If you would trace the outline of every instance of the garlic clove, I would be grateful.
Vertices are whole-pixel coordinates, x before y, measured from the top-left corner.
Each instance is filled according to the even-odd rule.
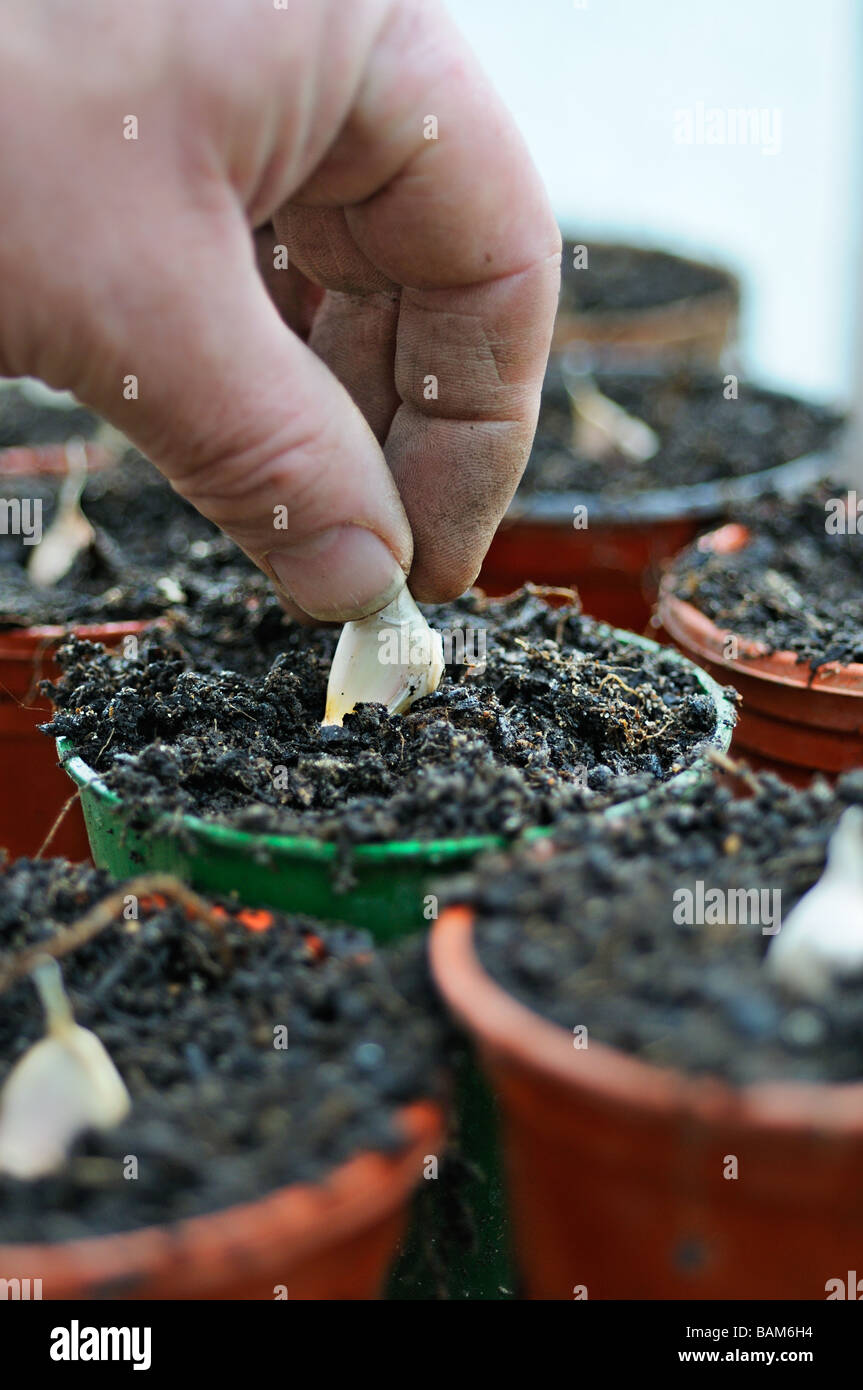
[[[821,878],[795,907],[770,943],[765,962],[766,969],[776,981],[796,993],[814,1000],[824,997],[835,979],[863,972],[863,808],[853,807],[844,812],[830,840],[827,864]]]
[[[32,973],[46,1012],[47,1035],[26,1052],[10,1073],[0,1095],[0,1171],[28,1181],[60,1170],[76,1137],[89,1128],[108,1129],[120,1122],[131,1108],[129,1093],[101,1041],[91,1032],[75,1023],[63,985],[59,968],[54,960],[46,957]]]
[[[66,445],[66,455],[68,472],[60,490],[56,514],[51,525],[31,554],[27,568],[29,580],[38,588],[52,588],[65,577],[78,555],[92,544],[95,532],[81,509],[80,501],[87,478],[88,470],[86,448],[81,439],[73,439]]]
[[[345,716],[360,703],[384,703],[390,715],[404,712],[417,699],[436,690],[444,672],[442,637],[429,626],[406,586],[393,601],[378,613],[360,621],[347,623],[340,636],[334,656],[328,684],[324,725],[341,725]]]

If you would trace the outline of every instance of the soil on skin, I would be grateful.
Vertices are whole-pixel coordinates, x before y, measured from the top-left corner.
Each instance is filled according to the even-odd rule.
[[[825,504],[838,493],[835,488],[818,490],[796,501],[769,498],[740,517],[752,532],[751,541],[740,551],[720,555],[694,545],[682,552],[670,569],[674,594],[711,618],[717,626],[763,644],[769,652],[791,651],[814,668],[828,662],[863,663],[863,528],[831,534],[825,525],[832,512]]]
[[[17,386],[9,386],[0,391],[0,449],[29,445],[36,446],[65,442],[75,437],[87,440],[94,436],[100,425],[99,417],[83,406],[46,406],[33,401]]]
[[[223,938],[176,906],[141,905],[139,921],[121,920],[60,963],[77,1022],[97,1033],[123,1078],[134,1102],[128,1117],[112,1131],[81,1137],[67,1167],[58,1175],[27,1182],[0,1175],[0,1242],[58,1241],[177,1220],[256,1199],[285,1184],[316,1179],[362,1150],[397,1151],[404,1143],[396,1113],[410,1100],[439,1095],[448,1033],[428,984],[421,947],[410,944],[380,955],[365,933],[277,915],[267,930],[248,930],[230,906]],[[18,861],[0,874],[0,957],[48,939],[106,895],[112,885],[102,872],[57,861]],[[35,989],[27,978],[6,990],[0,1009],[0,1086],[24,1051],[42,1036],[43,1020]],[[137,1181],[123,1177],[128,1154],[138,1158]],[[288,1028],[288,1048],[274,1046],[275,1028]]]
[[[122,463],[94,473],[87,483],[81,505],[96,534],[94,545],[79,556],[61,584],[47,591],[34,588],[25,571],[32,549],[18,536],[0,534],[0,628],[52,624],[87,624],[152,618],[185,603],[194,604],[209,584],[231,579],[235,584],[254,567],[236,546],[176,493],[146,459],[132,452]],[[0,492],[6,500],[17,497],[41,500],[43,535],[53,519],[60,482],[55,478],[3,477],[0,463]]]
[[[682,668],[667,650],[647,651],[624,643],[609,629],[569,607],[554,610],[530,590],[502,602],[471,595],[429,613],[457,661],[459,636],[465,634],[462,652],[479,656],[485,635],[486,665],[450,664],[438,692],[419,700],[404,716],[388,717],[383,706],[363,705],[339,727],[320,727],[336,631],[308,631],[286,621],[262,576],[231,595],[213,596],[193,613],[180,613],[130,661],[73,640],[61,658],[67,674],[50,692],[59,709],[47,732],[70,737],[76,749],[129,804],[141,824],[164,812],[193,812],[243,829],[271,833],[308,833],[347,845],[402,839],[491,834],[513,837],[529,827],[547,825],[565,811],[611,804],[664,781],[692,763],[716,728],[716,708],[690,669]]]
[[[618,244],[593,244],[588,240],[581,242],[566,240],[563,253],[561,307],[564,311],[597,314],[637,312],[731,289],[728,274],[718,268],[702,265],[666,252]],[[574,268],[574,248],[579,245],[588,246],[588,265],[580,269]]]
[[[759,794],[742,801],[714,782],[684,796],[664,792],[649,812],[607,821],[593,816],[554,836],[563,851],[552,859],[545,847],[482,860],[474,872],[446,885],[444,899],[473,902],[478,913],[477,942],[482,964],[501,985],[531,1008],[569,1031],[586,1024],[589,1037],[661,1066],[715,1074],[738,1084],[771,1078],[844,1081],[863,1078],[863,977],[834,985],[824,1003],[803,1002],[770,982],[761,963],[772,937],[762,934],[762,925],[687,925],[674,921],[682,900],[675,891],[698,888],[780,890],[783,920],[823,872],[828,839],[844,807],[863,804],[863,771],[846,774],[834,791],[822,782],[797,792],[769,773],[759,777]]]
[[[571,492],[623,498],[656,489],[665,489],[746,476],[826,448],[842,423],[841,417],[826,408],[740,382],[738,399],[725,399],[725,378],[721,375],[681,369],[671,374],[599,371],[595,379],[602,392],[652,428],[660,438],[658,453],[644,463],[615,455],[599,460],[576,455],[571,448],[572,416],[570,400],[557,367],[551,367],[546,380],[535,443],[519,492],[520,497],[540,492]]]

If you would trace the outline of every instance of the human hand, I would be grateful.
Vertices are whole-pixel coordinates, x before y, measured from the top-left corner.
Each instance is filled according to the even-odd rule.
[[[154,0],[130,10],[109,0],[6,0],[0,15],[0,188],[0,374],[37,376],[59,389],[69,389],[126,433],[200,511],[227,531],[298,609],[318,619],[343,621],[379,610],[409,578],[418,599],[442,602],[469,587],[521,475],[533,433],[559,284],[559,235],[543,189],[514,125],[436,0],[286,0]],[[264,241],[271,224],[290,269],[269,268],[267,280],[288,318],[304,276],[325,291],[306,345],[283,321],[258,272],[250,228]]]

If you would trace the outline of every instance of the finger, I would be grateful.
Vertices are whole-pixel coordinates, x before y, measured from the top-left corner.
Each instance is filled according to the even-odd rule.
[[[257,267],[269,294],[283,321],[304,341],[308,341],[317,309],[323,297],[323,290],[309,281],[289,258],[286,246],[278,242],[273,225],[268,223],[254,231],[254,239]]]
[[[411,585],[417,596],[434,602],[449,598],[472,582],[524,468],[533,434],[559,290],[560,237],[538,177],[514,127],[455,30],[435,4],[399,6],[378,42],[349,122],[319,169],[294,198],[290,220],[277,214],[276,225],[308,272],[343,297],[328,304],[311,341],[379,426],[387,411],[383,382],[392,345],[394,379],[399,401],[385,444],[386,457],[400,488],[416,540]],[[377,355],[349,358],[341,328],[358,316],[364,325],[379,311],[369,300],[372,271],[380,285],[402,286],[394,341],[385,333],[365,335]],[[329,214],[340,203],[347,204],[343,226],[331,215],[325,245],[314,239],[322,208]]]
[[[205,225],[164,228],[160,244],[196,247],[196,275],[185,274],[187,259],[178,253],[172,265],[160,264],[157,274],[127,274],[113,299],[121,306],[109,341],[100,342],[75,390],[119,427],[163,470],[180,493],[223,529],[273,578],[284,595],[313,618],[331,621],[361,617],[386,605],[403,584],[413,553],[410,532],[394,481],[370,429],[330,371],[281,323],[257,272],[247,229],[235,209],[222,224],[211,213]]]

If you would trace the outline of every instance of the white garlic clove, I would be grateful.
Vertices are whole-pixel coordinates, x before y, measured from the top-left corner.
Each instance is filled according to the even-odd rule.
[[[121,1121],[130,1109],[131,1101],[127,1089],[102,1043],[93,1033],[75,1023],[63,987],[59,968],[54,960],[46,959],[32,972],[46,1012],[47,1035],[27,1051],[12,1070],[0,1094],[0,1171],[28,1181],[60,1170],[75,1139],[88,1128],[109,1129]]]
[[[820,880],[798,903],[770,943],[765,962],[767,970],[775,980],[794,992],[814,1000],[824,997],[833,980],[863,972],[863,809],[852,807],[845,811],[830,841],[827,864]]]
[[[27,566],[28,578],[38,588],[51,588],[61,581],[69,571],[77,557],[93,543],[94,531],[81,508],[80,501],[87,478],[88,469],[86,449],[81,439],[73,439],[66,445],[66,455],[68,471],[60,490],[56,514],[50,526],[32,552]]]
[[[406,586],[396,598],[380,612],[360,621],[347,623],[343,629],[334,656],[328,685],[324,725],[341,725],[345,716],[361,703],[383,703],[390,714],[402,713],[417,699],[436,690],[444,672],[443,649],[441,635],[430,628]]]

